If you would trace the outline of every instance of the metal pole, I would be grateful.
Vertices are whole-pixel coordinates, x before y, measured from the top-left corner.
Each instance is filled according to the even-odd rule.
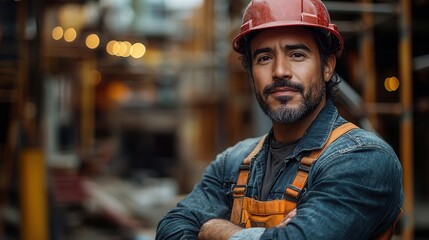
[[[215,40],[213,48],[214,54],[213,53],[214,59],[215,75],[214,83],[216,83],[216,95],[219,99],[217,108],[218,116],[217,120],[216,143],[216,151],[225,147],[225,143],[227,142],[226,125],[224,114],[226,110],[224,99],[225,99],[227,87],[226,80],[228,75],[227,70],[228,54],[230,47],[228,37],[229,35],[228,30],[228,1],[224,0],[217,0],[212,2],[214,13],[213,28],[214,30],[213,35]]]
[[[22,132],[19,137],[22,142],[21,150],[18,154],[19,158],[18,174],[19,178],[19,197],[21,222],[20,229],[20,236],[22,240],[40,239],[49,240],[48,206],[45,157],[40,142],[38,114],[40,110],[39,103],[40,94],[39,90],[40,80],[37,63],[38,63],[38,53],[40,37],[38,32],[34,39],[25,38],[26,21],[33,18],[39,21],[38,11],[40,3],[32,5],[32,1],[19,1],[18,6],[17,19],[18,23],[19,57],[19,67],[18,82],[19,86],[17,103],[16,105],[17,117],[21,123],[22,127]]]
[[[80,70],[80,85],[81,113],[80,144],[80,149],[84,154],[88,154],[93,146],[94,138],[94,90],[93,77],[91,74],[91,70],[95,68],[95,60],[91,59],[89,60],[83,60]]]
[[[412,78],[412,64],[411,33],[411,1],[407,0],[401,0],[401,7],[399,27],[400,31],[399,40],[399,57],[401,88],[400,92],[401,96],[400,100],[403,108],[400,130],[400,156],[402,163],[404,175],[403,183],[405,199],[404,205],[403,240],[413,239],[414,227],[414,192],[413,188],[414,184],[413,179],[414,176],[413,171],[413,121]]]
[[[20,158],[20,180],[21,212],[22,221],[21,232],[21,240],[27,240],[38,239],[45,240],[49,240],[48,212],[47,197],[46,199],[47,189],[46,176],[47,174],[45,164],[44,155],[40,149],[34,148],[29,148],[22,151]]]
[[[364,86],[364,97],[365,103],[373,103],[377,101],[376,96],[376,73],[374,52],[374,43],[373,24],[374,26],[373,14],[370,12],[363,12],[362,16],[362,20],[364,28],[361,40],[361,53],[363,57],[364,76],[361,76],[365,85]],[[377,131],[378,128],[378,121],[376,113],[369,113],[368,116],[370,121]],[[362,0],[362,4],[371,4],[371,0]]]

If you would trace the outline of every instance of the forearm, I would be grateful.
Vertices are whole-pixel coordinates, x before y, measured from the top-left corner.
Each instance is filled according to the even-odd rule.
[[[158,224],[156,234],[156,240],[169,239],[196,239],[199,231],[199,226],[191,221],[186,220],[185,218],[181,218],[176,216],[177,217],[168,217],[161,220]]]
[[[210,239],[211,240],[225,240],[229,239],[235,234],[245,229],[241,227],[226,220],[220,219],[212,219],[205,223],[201,228],[198,236],[200,240]],[[297,213],[296,209],[292,210],[285,218],[277,227],[284,227],[295,217]],[[259,238],[263,231],[262,227],[261,230],[245,233],[252,235],[251,236]],[[240,236],[234,236],[240,239],[245,235],[247,239],[250,235],[239,234]]]
[[[200,230],[198,237],[201,240],[228,240],[231,236],[237,232],[242,230],[243,228],[226,220],[222,219],[212,219],[203,224],[203,225]]]

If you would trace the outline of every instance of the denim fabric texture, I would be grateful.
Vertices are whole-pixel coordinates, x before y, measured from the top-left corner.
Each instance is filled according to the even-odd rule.
[[[306,187],[302,192],[297,204],[298,215],[285,227],[266,229],[260,239],[372,239],[389,227],[396,218],[403,204],[402,175],[401,165],[394,151],[388,144],[375,134],[361,129],[353,129],[339,138],[326,149],[311,169]],[[192,192],[181,201],[158,223],[156,239],[196,239],[200,228],[206,221],[216,218],[229,219],[232,206],[232,189],[237,179],[242,160],[254,149],[260,137],[242,141],[220,153],[206,169],[200,182],[196,184]],[[284,165],[276,175],[268,200],[283,199],[286,186],[292,182],[296,174],[299,161],[312,150],[321,148],[327,140],[332,130],[346,122],[338,113],[337,109],[330,100],[308,129],[297,146],[292,157],[284,160]],[[267,138],[261,150],[251,162],[246,196],[258,199],[261,189],[269,146],[269,138]]]

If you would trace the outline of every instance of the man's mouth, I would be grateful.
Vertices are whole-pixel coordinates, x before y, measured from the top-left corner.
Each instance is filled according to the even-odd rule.
[[[279,93],[290,92],[298,92],[300,91],[295,88],[287,87],[278,87],[273,89],[268,93],[273,94]]]
[[[287,96],[291,96],[292,95],[301,92],[298,89],[290,87],[277,87],[275,88],[274,88],[269,91],[268,91],[266,96],[271,95],[275,97]]]
[[[264,96],[267,97],[270,95],[279,96],[284,96],[302,92],[303,91],[303,87],[299,84],[295,84],[289,81],[278,81],[266,87],[263,92]]]

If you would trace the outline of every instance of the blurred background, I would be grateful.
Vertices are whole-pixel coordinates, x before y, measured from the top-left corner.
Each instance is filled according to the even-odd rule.
[[[221,151],[241,139],[259,135],[269,130],[270,122],[259,110],[238,55],[232,51],[230,42],[239,29],[242,11],[249,1],[242,0],[0,0],[0,239],[62,240],[87,239],[153,239],[156,225],[162,216],[190,191],[209,162]],[[345,40],[345,52],[338,62],[337,71],[343,79],[336,103],[344,116],[364,128],[376,132],[393,146],[401,160],[404,170],[405,207],[395,237],[399,239],[429,239],[429,128],[428,124],[429,110],[429,0],[401,0],[355,1],[325,1],[334,23],[338,25]]]

